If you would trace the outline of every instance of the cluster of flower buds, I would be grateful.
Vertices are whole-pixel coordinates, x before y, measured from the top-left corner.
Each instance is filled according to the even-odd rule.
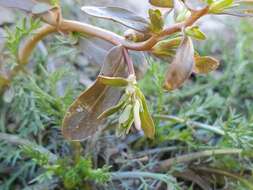
[[[130,75],[127,79],[119,77],[115,77],[99,76],[98,79],[101,83],[111,86],[116,87],[125,87],[125,92],[118,103],[118,104],[106,110],[97,117],[100,119],[107,117],[116,113],[119,113],[117,133],[118,136],[123,136],[129,133],[130,129],[133,124],[138,131],[143,130],[146,136],[150,138],[154,137],[155,130],[154,127],[154,123],[150,115],[145,98],[143,94],[137,85],[136,79],[134,75]]]

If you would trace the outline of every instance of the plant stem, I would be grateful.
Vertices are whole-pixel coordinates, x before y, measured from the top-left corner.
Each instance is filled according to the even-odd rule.
[[[125,60],[127,63],[129,75],[134,75],[135,77],[135,72],[133,62],[131,58],[127,49],[125,48],[123,48],[123,51]]]
[[[247,180],[239,176],[223,170],[212,168],[203,167],[199,167],[194,170],[210,173],[221,175],[229,177],[239,181],[245,186],[249,188],[249,190],[253,190],[253,184],[251,183]]]
[[[196,127],[210,131],[222,136],[226,135],[225,134],[225,132],[221,129],[218,127],[209,125],[194,121],[183,119],[175,116],[167,115],[154,115],[154,117],[162,120],[166,120],[173,121],[178,123],[185,124],[187,126],[191,126]]]
[[[231,148],[233,149],[219,149],[200,151],[202,152],[191,153],[183,155],[173,158],[168,159],[160,162],[155,166],[152,169],[152,171],[167,171],[172,165],[182,163],[189,162],[200,158],[212,156],[219,155],[238,154],[242,153],[242,149],[235,149]]]

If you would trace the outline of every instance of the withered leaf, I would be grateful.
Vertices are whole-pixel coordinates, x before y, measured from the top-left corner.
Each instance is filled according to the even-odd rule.
[[[194,49],[192,41],[190,37],[186,36],[181,43],[181,44],[177,50],[176,54],[172,62],[169,66],[168,70],[166,74],[164,87],[165,89],[170,91],[178,88],[188,79],[192,72],[194,64]]]
[[[212,71],[216,70],[219,65],[219,61],[214,58],[209,56],[205,56],[201,57],[202,56],[196,56],[195,58],[195,62],[193,70],[193,72],[198,73],[196,74],[208,73]]]
[[[119,7],[97,7],[89,6],[85,6],[81,8],[85,13],[89,14],[89,15],[97,17],[111,20],[119,23],[125,26],[136,30],[142,32],[149,32],[149,28],[150,24],[145,18],[141,17],[130,11]]]
[[[79,96],[74,102],[68,109],[63,122],[62,130],[63,134],[67,139],[74,140],[83,140],[93,135],[98,130],[100,125],[103,124],[103,120],[97,118],[100,114],[117,103],[122,95],[122,91],[118,88],[110,87],[96,80],[94,84]],[[110,50],[105,60],[100,73],[101,75],[115,77],[127,77],[127,71],[125,61],[123,54],[123,46],[116,46]]]
[[[101,65],[101,60],[104,60],[107,55],[108,51],[113,47],[112,44],[98,38],[89,36],[88,38],[82,38],[84,39],[80,42],[81,44],[82,49],[84,53],[90,60],[90,62],[97,63],[95,64]],[[148,64],[144,54],[143,52],[131,51],[129,51],[131,57],[132,57],[136,74],[137,78],[137,79],[141,79],[144,75],[146,72],[148,68]]]
[[[150,4],[158,7],[173,8],[174,3],[173,0],[149,0],[149,2]]]

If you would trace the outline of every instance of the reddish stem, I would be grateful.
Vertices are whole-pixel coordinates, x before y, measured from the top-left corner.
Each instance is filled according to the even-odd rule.
[[[133,63],[132,59],[129,54],[128,50],[125,48],[123,48],[123,51],[125,60],[127,63],[129,75],[134,75],[135,77],[135,72]]]

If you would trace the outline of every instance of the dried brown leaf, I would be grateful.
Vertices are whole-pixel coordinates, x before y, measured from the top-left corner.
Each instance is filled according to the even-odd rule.
[[[165,89],[170,91],[178,88],[186,81],[191,74],[193,69],[194,63],[194,49],[193,44],[191,38],[186,36],[183,40],[177,51],[175,56],[167,72],[165,80],[166,80],[164,86]]]
[[[83,140],[93,135],[97,131],[99,130],[99,126],[103,125],[103,120],[97,118],[100,114],[117,103],[122,95],[122,91],[118,88],[110,87],[101,83],[97,79],[91,87],[81,94],[69,108],[65,116],[63,123],[62,131],[64,136],[68,139],[73,140]],[[103,66],[101,70],[101,75],[110,76],[126,77],[126,67],[125,60],[123,54],[123,49],[120,45],[111,49],[106,58]]]

